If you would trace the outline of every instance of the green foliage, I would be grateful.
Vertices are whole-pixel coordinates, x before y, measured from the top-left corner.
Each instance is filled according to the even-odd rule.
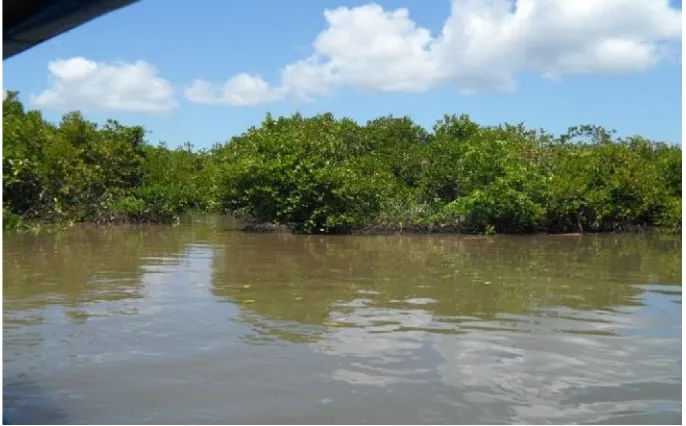
[[[433,219],[437,221],[439,226],[463,229],[472,232],[524,232],[536,230],[545,214],[541,203],[545,196],[547,173],[542,165],[543,155],[540,145],[550,137],[546,134],[527,130],[523,125],[512,126],[482,127],[471,121],[467,115],[447,117],[437,123],[434,129],[435,137],[429,149],[430,164],[427,168],[425,194],[433,197],[435,202],[446,204]]]
[[[222,205],[229,210],[243,211],[259,221],[284,223],[293,226],[298,232],[311,233],[348,232],[363,225],[365,221],[379,212],[385,182],[392,181],[392,175],[381,168],[375,158],[364,154],[368,149],[361,127],[349,120],[336,120],[329,114],[306,119],[299,116],[274,120],[269,116],[260,128],[251,128],[246,134],[231,141],[225,154],[225,172],[223,182]]]
[[[139,126],[125,126],[111,119],[101,127],[87,120],[78,112],[66,113],[58,125],[46,122],[38,111],[25,112],[17,97],[17,92],[8,92],[3,102],[3,212],[6,219],[5,228],[18,226],[23,221],[39,221],[55,223],[88,222],[173,222],[182,211],[192,208],[207,210],[216,204],[215,190],[211,186],[208,154],[193,152],[190,144],[173,151],[162,146],[152,147],[145,142],[145,129]]]
[[[681,193],[681,149],[635,137],[624,140],[603,139],[573,144],[567,143],[567,134],[549,149],[553,152],[552,163],[553,174],[549,186],[547,207],[550,226],[558,228],[599,231],[621,229],[635,225],[667,225],[675,228],[682,218],[674,206],[678,205],[680,211]]]
[[[3,224],[3,230],[9,230],[18,229],[21,224],[21,219],[19,215],[13,213],[5,206],[3,206],[3,218],[2,216]]]
[[[676,231],[681,229],[681,147],[651,141],[641,137],[616,138],[613,132],[594,125],[575,127],[558,137],[518,125],[481,126],[465,115],[443,116],[429,132],[406,117],[382,117],[362,124],[324,114],[309,118],[297,115],[275,119],[268,115],[261,125],[209,150],[196,151],[189,143],[177,149],[147,144],[142,126],[126,126],[111,120],[99,127],[76,112],[66,114],[58,125],[46,122],[38,111],[25,111],[15,92],[9,92],[3,102],[4,141],[3,152],[3,228],[12,229],[29,222],[172,222],[188,210],[210,211],[221,210],[246,214],[257,222],[287,225],[301,233],[348,233],[358,231],[444,231],[478,233],[565,232],[597,232],[657,226]]]

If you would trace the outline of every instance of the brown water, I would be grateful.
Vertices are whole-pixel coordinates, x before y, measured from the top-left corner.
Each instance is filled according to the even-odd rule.
[[[4,235],[4,409],[13,423],[562,423],[681,423],[681,238],[650,236],[557,236],[475,238],[450,236],[336,237],[246,234],[232,231],[230,224],[218,218],[207,218],[175,227],[78,228],[56,235]]]

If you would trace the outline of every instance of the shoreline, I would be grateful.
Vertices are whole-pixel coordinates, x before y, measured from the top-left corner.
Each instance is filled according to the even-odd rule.
[[[200,216],[216,216],[233,219],[236,223],[232,231],[253,234],[323,235],[338,236],[384,236],[407,235],[447,235],[481,237],[504,236],[539,236],[578,237],[588,235],[611,234],[658,234],[681,235],[681,228],[673,229],[651,225],[627,225],[613,229],[588,230],[573,232],[566,230],[541,230],[529,232],[496,232],[486,233],[472,232],[452,226],[441,227],[434,225],[403,226],[391,225],[367,225],[350,232],[328,233],[299,233],[294,226],[273,222],[258,222],[233,213],[194,213]],[[62,223],[56,223],[43,220],[25,220],[17,228],[9,229],[3,229],[3,232],[29,233],[56,232],[76,228],[105,228],[126,227],[130,228],[168,226],[177,226],[182,225],[187,217],[193,213],[188,212],[168,223],[145,221],[70,222]]]
[[[470,232],[449,227],[425,226],[414,226],[404,227],[377,225],[369,225],[349,233],[337,233],[303,234],[304,235],[376,236],[411,235],[448,235],[471,236],[538,236],[577,237],[587,235],[610,234],[664,234],[681,235],[681,229],[673,230],[664,227],[635,225],[628,225],[618,229],[592,230],[577,232],[547,230],[531,232],[504,232],[484,233]],[[276,223],[264,223],[250,222],[242,226],[239,230],[246,233],[285,234],[292,234],[299,235],[292,226]]]

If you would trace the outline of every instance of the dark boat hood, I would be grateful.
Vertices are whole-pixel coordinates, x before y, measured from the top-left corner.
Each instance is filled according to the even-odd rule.
[[[139,0],[3,0],[3,60],[13,56],[98,17],[136,2]]]

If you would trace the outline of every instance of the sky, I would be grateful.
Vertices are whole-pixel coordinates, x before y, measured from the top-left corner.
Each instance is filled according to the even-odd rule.
[[[594,124],[617,130],[619,135],[640,135],[671,143],[681,143],[681,0],[381,0],[374,2],[345,0],[287,1],[272,0],[226,1],[145,0],[108,14],[3,62],[3,89],[20,91],[20,98],[29,108],[42,110],[46,119],[57,122],[66,111],[79,110],[89,119],[100,122],[110,118],[149,129],[149,142],[165,141],[170,147],[189,142],[199,148],[226,141],[262,121],[268,111],[275,115],[332,113],[364,122],[382,115],[409,116],[428,129],[445,114],[468,114],[477,122],[489,125],[520,122],[558,134],[575,125]]]

